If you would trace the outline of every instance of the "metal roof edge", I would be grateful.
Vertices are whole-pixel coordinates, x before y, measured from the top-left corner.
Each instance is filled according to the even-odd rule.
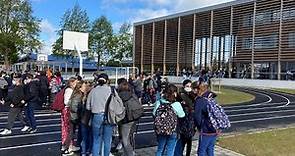
[[[154,22],[156,22],[164,20],[172,19],[178,17],[184,16],[192,14],[204,12],[208,11],[215,10],[231,6],[247,3],[257,1],[255,0],[235,0],[233,1],[232,1],[215,5],[191,10],[177,13],[174,14],[161,17],[150,19],[134,23],[133,26],[137,26]]]

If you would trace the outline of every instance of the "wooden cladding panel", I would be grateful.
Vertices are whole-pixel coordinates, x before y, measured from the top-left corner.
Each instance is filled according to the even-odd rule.
[[[196,14],[196,38],[201,38],[210,37],[210,33],[211,17],[211,13],[209,10],[208,12],[200,13]]]
[[[142,27],[140,26],[136,26],[135,29],[135,58],[134,56],[135,60],[135,65],[136,67],[140,67],[141,61],[141,43],[142,31]]]
[[[167,46],[166,50],[167,52],[166,59],[166,63],[168,64],[172,64],[176,65],[177,59],[177,50],[178,32],[178,18],[173,19],[167,20],[167,41],[166,46]]]
[[[144,31],[143,46],[144,46],[143,51],[143,64],[146,65],[151,65],[152,55],[152,34],[153,24],[152,23],[144,25]]]
[[[161,22],[156,22],[155,25],[155,34],[154,51],[154,62],[155,64],[159,64],[163,65],[164,44],[165,22],[163,21],[159,21]]]
[[[214,10],[213,15],[213,36],[223,36],[230,35],[230,32],[231,8],[229,7],[226,8],[217,10]]]
[[[192,66],[192,60],[193,54],[192,56],[193,42],[193,28],[194,16],[192,15],[189,16],[181,17],[180,32],[180,47],[179,51],[180,53],[179,55],[180,69],[187,68],[191,68]]]

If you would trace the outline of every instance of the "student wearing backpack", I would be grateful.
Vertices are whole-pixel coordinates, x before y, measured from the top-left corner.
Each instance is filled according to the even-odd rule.
[[[108,75],[107,75],[103,73],[97,76],[97,86],[91,90],[88,96],[86,105],[86,109],[91,111],[93,115],[92,120],[92,132],[93,138],[92,153],[93,156],[101,156],[102,148],[103,150],[104,156],[109,156],[111,148],[112,136],[113,125],[106,123],[105,119],[106,121],[105,115],[108,113],[105,110],[107,102],[112,92],[111,88],[108,83],[109,81]],[[101,145],[103,144],[104,146]]]
[[[178,88],[174,85],[170,83],[164,92],[164,95],[162,99],[158,100],[155,105],[153,112],[153,114],[155,118],[154,122],[154,126],[157,137],[158,144],[158,148],[156,154],[156,156],[160,156],[164,155],[165,148],[166,146],[167,151],[167,155],[172,156],[174,155],[175,148],[177,140],[177,130],[176,132],[177,124],[177,118],[182,118],[186,115],[185,114],[182,107],[180,103],[176,101],[177,93]]]
[[[119,130],[120,138],[122,139],[124,154],[126,156],[133,156],[135,155],[134,146],[134,141],[135,121],[138,120],[143,114],[143,108],[137,96],[133,93],[132,89],[128,83],[129,82],[122,82],[121,84],[120,82],[118,89],[118,93],[123,102],[124,105],[126,109],[126,114],[124,119],[120,122],[119,126]]]
[[[214,127],[212,125],[209,118],[208,113],[208,108],[209,102],[206,98],[212,98],[212,95],[208,89],[207,84],[200,77],[199,81],[194,82],[192,85],[193,90],[197,95],[197,97],[195,101],[194,110],[194,120],[197,128],[199,132],[198,156],[214,156],[214,149],[216,141],[218,134]]]
[[[185,113],[185,117],[178,120],[178,130],[180,138],[179,139],[176,146],[174,156],[183,156],[183,152],[186,144],[186,156],[190,156],[191,152],[192,144],[192,139],[195,134],[195,127],[193,115],[194,103],[194,97],[191,86],[192,82],[192,81],[187,79],[183,81],[183,86],[180,90],[180,101],[182,106]]]
[[[71,131],[70,124],[70,109],[69,105],[70,99],[72,95],[73,91],[76,86],[77,82],[77,79],[73,77],[69,79],[66,87],[64,91],[64,96],[63,102],[65,106],[61,111],[61,120],[62,138],[62,150],[61,148],[62,154],[68,154],[72,152],[72,151],[76,151],[74,144],[74,140],[72,139],[70,135]]]

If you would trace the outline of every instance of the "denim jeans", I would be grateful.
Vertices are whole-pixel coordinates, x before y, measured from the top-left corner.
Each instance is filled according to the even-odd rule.
[[[186,156],[190,156],[191,154],[192,142],[192,138],[188,138],[190,139],[180,136],[180,138],[177,142],[175,149],[175,151],[174,156],[183,156],[184,149],[185,145],[187,145],[186,148],[187,146],[186,152]]]
[[[199,137],[198,154],[198,156],[214,156],[214,147],[216,142],[217,136],[218,135],[204,135],[200,134]]]
[[[134,146],[132,144],[134,139],[135,123],[136,122],[130,122],[125,124],[119,125],[119,132],[122,139],[123,146],[124,152],[124,156],[134,156],[135,154],[134,150]]]
[[[164,155],[165,147],[167,151],[167,156],[173,156],[174,154],[174,152],[177,140],[177,135],[175,134],[171,134],[173,135],[159,135],[157,136],[158,144],[158,150],[157,148],[156,156],[160,156]]]
[[[28,102],[27,106],[25,108],[25,112],[26,120],[27,120],[29,125],[32,129],[36,129],[36,120],[34,114],[34,108],[36,104],[37,103],[32,102]]]
[[[94,114],[93,116],[92,125],[93,143],[92,152],[93,156],[101,156],[102,154],[102,146],[103,148],[103,152],[104,156],[109,156],[110,154],[112,138],[112,131],[113,127],[112,125],[104,124],[104,114],[102,113],[98,114]]]
[[[91,127],[88,126],[81,123],[80,122],[79,133],[79,139],[78,139],[80,143],[81,147],[81,154],[84,154],[91,153],[92,145],[92,134]]]

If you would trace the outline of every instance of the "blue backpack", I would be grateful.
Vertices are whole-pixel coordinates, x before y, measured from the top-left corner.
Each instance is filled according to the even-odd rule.
[[[223,108],[219,105],[218,104],[213,98],[206,98],[208,101],[207,109],[208,113],[209,120],[212,125],[215,129],[216,130],[222,130],[230,128],[231,126],[230,122],[227,115],[226,114]]]

